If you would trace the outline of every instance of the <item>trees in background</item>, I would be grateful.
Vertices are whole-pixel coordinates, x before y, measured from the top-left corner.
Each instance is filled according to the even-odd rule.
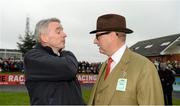
[[[33,48],[36,43],[36,41],[34,35],[31,33],[26,33],[24,37],[20,35],[19,38],[20,42],[17,42],[18,49],[21,51],[23,56],[24,56],[24,54],[28,51]]]

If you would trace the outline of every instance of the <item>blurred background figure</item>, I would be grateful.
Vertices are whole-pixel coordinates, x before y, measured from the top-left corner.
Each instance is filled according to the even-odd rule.
[[[159,71],[158,71],[160,78],[163,89],[164,97],[165,105],[172,105],[172,96],[173,88],[173,84],[175,80],[175,75],[174,71],[173,71],[171,66],[169,64],[168,67],[166,63],[160,63],[159,67]]]

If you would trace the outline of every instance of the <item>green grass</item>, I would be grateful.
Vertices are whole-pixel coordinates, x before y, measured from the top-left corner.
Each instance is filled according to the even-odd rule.
[[[31,104],[29,102],[29,97],[27,93],[25,92],[0,92],[0,105],[27,105]],[[89,89],[84,89],[82,90],[83,98],[87,104],[90,94],[91,90]]]
[[[88,103],[89,97],[90,97],[91,89],[83,89],[82,92],[83,98],[86,103]]]
[[[0,92],[0,105],[28,105],[29,103],[29,98],[27,93],[25,92]]]
[[[180,105],[180,99],[173,98],[173,105]]]
[[[29,105],[29,98],[27,93],[25,92],[0,92],[0,105]],[[84,89],[82,90],[83,96],[83,97],[86,103],[88,102],[91,90],[92,89]],[[176,105],[180,105],[180,99],[173,98],[173,104]]]

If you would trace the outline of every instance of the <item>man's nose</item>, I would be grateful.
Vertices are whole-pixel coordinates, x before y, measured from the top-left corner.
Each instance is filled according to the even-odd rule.
[[[64,31],[63,33],[63,37],[67,37],[67,35]]]

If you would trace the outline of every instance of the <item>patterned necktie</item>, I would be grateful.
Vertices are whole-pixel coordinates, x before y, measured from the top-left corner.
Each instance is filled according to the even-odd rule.
[[[104,79],[105,80],[110,72],[111,64],[113,62],[112,58],[109,58],[107,63],[105,76]]]

